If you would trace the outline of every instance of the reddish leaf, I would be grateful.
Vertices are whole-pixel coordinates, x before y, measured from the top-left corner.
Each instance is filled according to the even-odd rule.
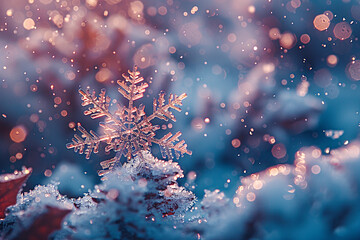
[[[28,240],[37,240],[48,239],[49,235],[55,231],[60,229],[61,228],[61,224],[64,218],[67,214],[71,212],[71,210],[65,209],[60,209],[55,207],[47,206],[46,205],[47,211],[36,218],[30,227],[26,230],[21,232],[21,233],[17,238],[17,239]]]
[[[168,216],[174,215],[175,213],[176,212],[171,212],[171,211],[167,213],[163,213],[162,217],[164,218]]]
[[[6,208],[16,203],[16,198],[23,185],[31,174],[32,170],[31,168],[18,172],[19,171],[15,171],[13,174],[6,174],[0,175],[0,219],[6,218],[5,217],[5,212]]]

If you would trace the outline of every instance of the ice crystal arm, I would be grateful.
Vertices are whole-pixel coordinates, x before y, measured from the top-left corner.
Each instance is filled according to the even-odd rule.
[[[172,94],[169,96],[167,105],[165,102],[165,93],[161,92],[158,99],[154,99],[153,104],[153,114],[146,118],[145,118],[143,122],[147,123],[151,121],[152,119],[157,118],[167,121],[170,119],[175,122],[176,120],[173,114],[169,109],[174,109],[180,112],[181,108],[178,106],[182,106],[182,100],[188,96],[184,93],[179,96]],[[175,156],[177,159],[185,153],[190,155],[193,153],[187,149],[187,145],[184,140],[179,141],[179,137],[181,136],[181,132],[178,132],[174,135],[171,133],[166,134],[165,136],[160,139],[151,138],[151,141],[159,145],[163,158],[173,159],[172,150],[174,150]]]
[[[118,80],[117,82],[119,86],[118,90],[125,98],[129,100],[128,108],[127,108],[122,109],[128,113],[122,117],[125,119],[126,116],[127,121],[132,121],[132,119],[136,117],[132,114],[137,111],[137,108],[133,106],[133,102],[143,97],[143,93],[145,92],[148,85],[147,83],[143,83],[144,78],[139,76],[141,72],[137,71],[137,67],[135,66],[133,71],[128,70],[129,76],[128,76],[124,74],[122,75],[125,80],[121,81],[122,80]]]
[[[98,153],[99,145],[102,140],[94,131],[90,130],[90,133],[84,128],[80,125],[79,124],[78,129],[82,134],[81,136],[75,134],[73,140],[72,138],[72,142],[67,144],[66,147],[69,149],[74,148],[74,151],[77,152],[79,151],[80,154],[83,154],[85,151],[86,157],[86,159],[89,159],[92,152],[97,153]]]
[[[106,134],[101,136],[99,136],[93,131],[88,132],[85,128],[80,125],[77,127],[81,134],[80,136],[76,134],[74,136],[71,143],[69,143],[65,146],[69,149],[74,148],[74,152],[78,152],[81,154],[85,153],[88,160],[92,152],[98,153],[99,145],[101,141],[106,141],[113,146],[117,144],[112,141],[120,136],[117,130],[122,124],[114,115],[110,113],[108,109],[110,101],[111,101],[110,97],[106,96],[106,92],[103,88],[97,98],[95,91],[85,90],[79,89],[79,93],[81,94],[82,106],[89,106],[89,108],[84,111],[84,115],[89,115],[93,119],[99,118],[105,116],[105,123],[100,123],[100,126],[104,127]]]
[[[148,84],[146,83],[142,83],[141,82],[145,79],[143,77],[139,77],[140,73],[135,66],[134,71],[128,71],[129,75],[130,76],[126,76],[125,74],[122,75],[125,80],[126,81],[122,81],[118,80],[117,82],[120,87],[118,90],[122,95],[130,101],[134,101],[139,99],[143,97],[143,94],[148,86]],[[136,85],[140,83],[141,85],[140,86]]]
[[[176,158],[179,159],[180,155],[187,154],[191,155],[192,153],[191,151],[187,149],[187,145],[184,140],[179,141],[179,137],[181,136],[181,132],[177,132],[174,136],[170,132],[156,142],[160,147],[161,153],[163,158],[173,159],[172,152],[172,150],[174,150]],[[177,143],[175,145],[175,142],[179,142]]]
[[[116,126],[122,126],[122,123],[114,114],[110,113],[108,108],[110,103],[111,99],[110,97],[106,96],[106,90],[102,89],[98,97],[96,97],[95,92],[94,90],[91,94],[89,89],[85,91],[81,89],[79,89],[79,93],[83,96],[81,98],[83,102],[81,106],[86,106],[91,105],[88,109],[84,111],[84,115],[89,115],[93,119],[99,118],[105,116],[105,122],[110,129],[111,125]]]
[[[81,98],[83,102],[82,105],[83,106],[93,105],[88,108],[88,109],[84,111],[84,115],[89,115],[93,119],[99,118],[105,116],[111,119],[111,115],[108,110],[109,104],[111,100],[110,98],[105,95],[106,93],[105,89],[102,89],[98,97],[96,97],[95,92],[93,90],[91,94],[89,90],[83,91],[85,90],[80,89],[79,92],[82,96]]]
[[[103,169],[98,171],[98,175],[101,176],[105,175],[106,174],[112,170],[117,163],[119,163],[120,157],[121,159],[121,154],[117,153],[115,157],[111,158],[111,159],[100,162],[100,164]]]
[[[187,97],[186,93],[184,93],[179,96],[172,94],[171,93],[168,100],[168,104],[165,104],[165,93],[161,92],[158,99],[154,99],[153,104],[153,114],[148,117],[147,120],[150,121],[155,118],[158,118],[166,121],[170,119],[176,123],[176,119],[173,114],[169,109],[171,108],[176,110],[181,113],[181,108],[177,106],[182,106],[182,100],[186,98]]]

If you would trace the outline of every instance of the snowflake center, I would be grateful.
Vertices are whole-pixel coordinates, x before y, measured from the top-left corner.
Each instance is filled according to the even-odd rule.
[[[123,127],[125,131],[124,130],[123,139],[126,141],[134,141],[138,139],[139,139],[140,134],[140,130],[139,130],[137,125],[133,122],[124,122],[124,126]]]

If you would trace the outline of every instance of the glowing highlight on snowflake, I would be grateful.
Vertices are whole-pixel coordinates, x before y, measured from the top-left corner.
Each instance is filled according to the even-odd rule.
[[[133,71],[128,70],[129,76],[122,74],[124,80],[117,80],[119,86],[118,90],[128,101],[128,107],[117,105],[117,110],[113,113],[109,111],[109,107],[111,100],[109,96],[106,96],[106,92],[103,88],[97,97],[94,91],[85,90],[80,89],[79,92],[82,96],[82,106],[90,106],[83,114],[88,115],[93,119],[105,117],[105,121],[99,124],[104,130],[104,134],[100,136],[90,129],[89,133],[82,125],[77,126],[82,136],[75,134],[71,142],[66,145],[68,149],[73,149],[81,154],[85,153],[88,160],[92,152],[98,153],[100,142],[106,143],[105,151],[108,152],[112,150],[117,153],[115,157],[100,163],[103,169],[99,171],[99,175],[101,176],[112,170],[115,164],[119,162],[122,155],[129,159],[133,156],[139,156],[141,159],[143,150],[148,150],[152,143],[159,145],[163,158],[173,159],[173,151],[177,159],[185,153],[191,155],[191,151],[187,149],[187,145],[184,140],[179,140],[181,132],[173,134],[169,132],[160,139],[155,138],[156,131],[161,128],[157,125],[152,125],[151,120],[156,118],[167,121],[169,120],[176,121],[171,109],[181,112],[182,100],[188,96],[184,93],[179,96],[170,93],[167,104],[165,104],[165,94],[161,92],[158,99],[154,99],[153,104],[153,113],[147,117],[144,110],[146,106],[140,105],[138,107],[134,106],[134,101],[141,99],[148,86],[143,77],[140,77],[140,73],[135,66]]]

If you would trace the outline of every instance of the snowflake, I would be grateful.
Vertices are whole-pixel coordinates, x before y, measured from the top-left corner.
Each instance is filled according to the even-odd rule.
[[[173,134],[169,132],[160,139],[155,138],[156,132],[160,127],[151,123],[152,120],[156,118],[167,121],[169,120],[176,121],[171,109],[181,112],[182,100],[188,96],[184,93],[179,96],[170,93],[167,104],[165,104],[165,94],[161,92],[158,99],[154,99],[153,104],[153,113],[147,116],[144,110],[146,106],[140,105],[136,108],[134,101],[141,99],[148,86],[148,83],[143,82],[144,78],[140,77],[140,73],[135,66],[133,71],[128,70],[129,76],[122,75],[125,80],[117,80],[119,86],[118,90],[128,101],[128,107],[117,104],[117,110],[114,112],[109,111],[109,107],[111,100],[107,95],[104,88],[97,97],[95,91],[84,90],[80,89],[79,92],[82,96],[82,106],[91,106],[83,112],[93,119],[105,117],[105,121],[99,124],[103,129],[104,135],[99,135],[91,130],[89,132],[79,124],[77,129],[81,132],[81,136],[75,134],[71,142],[66,145],[68,149],[74,148],[74,152],[85,153],[88,160],[92,152],[98,153],[100,142],[106,142],[105,152],[112,150],[117,153],[115,157],[100,163],[103,169],[99,171],[100,177],[110,171],[119,162],[122,155],[129,159],[133,156],[137,156],[142,157],[142,150],[148,150],[152,143],[159,145],[163,158],[173,159],[172,150],[174,152],[177,159],[185,153],[191,155],[191,151],[187,149],[187,145],[184,140],[179,140],[181,132]]]

